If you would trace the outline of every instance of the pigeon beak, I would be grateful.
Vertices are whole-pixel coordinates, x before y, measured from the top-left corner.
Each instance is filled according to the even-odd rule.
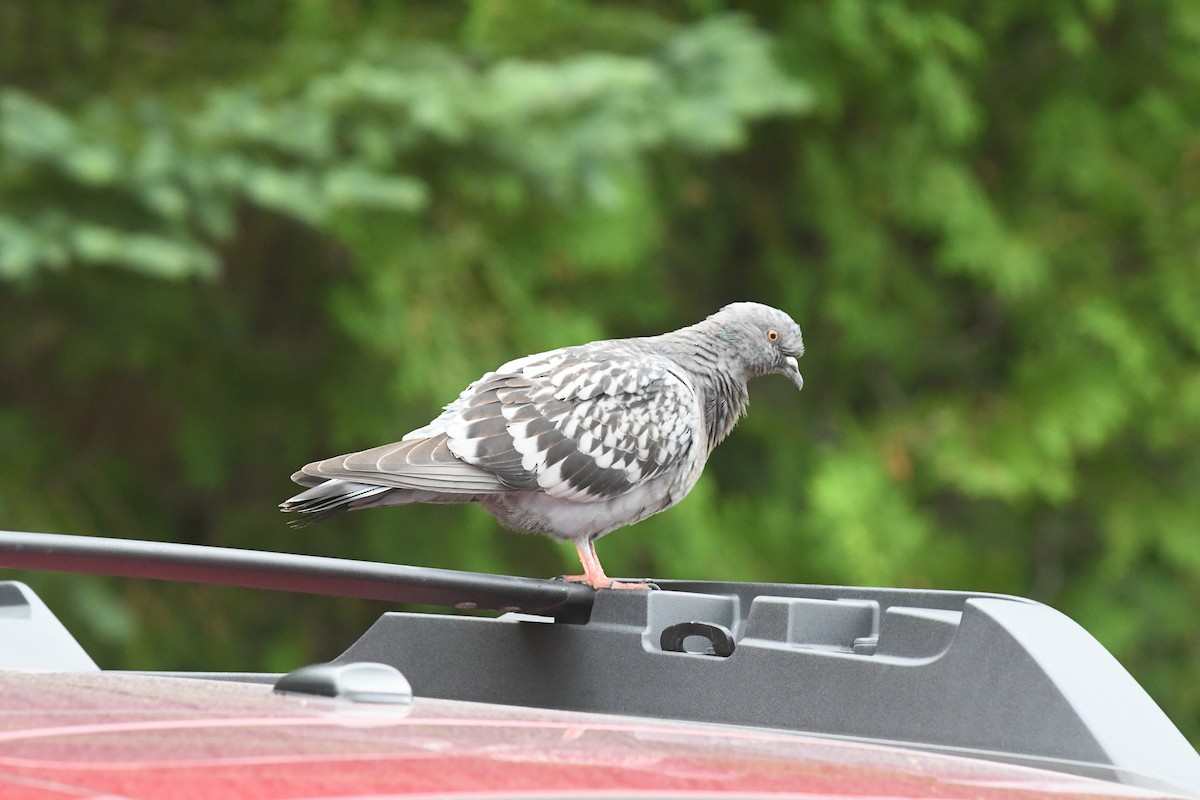
[[[796,358],[792,356],[788,356],[785,360],[786,366],[783,372],[794,384],[799,391],[803,389],[804,380],[798,369],[798,362]]]

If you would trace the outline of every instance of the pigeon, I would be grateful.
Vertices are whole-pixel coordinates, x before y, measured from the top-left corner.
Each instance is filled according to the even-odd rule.
[[[598,341],[517,358],[475,380],[433,420],[393,443],[308,464],[291,477],[307,489],[279,505],[281,510],[306,515],[291,523],[297,527],[349,510],[417,503],[478,503],[511,530],[539,533],[573,542],[585,572],[563,578],[599,589],[647,589],[647,582],[615,581],[606,576],[595,550],[595,539],[669,508],[684,498],[697,482],[713,449],[729,434],[748,406],[747,380],[761,375],[783,374],[799,389],[804,387],[797,360],[805,351],[800,327],[785,313],[762,304],[741,301],[726,306],[697,324],[657,336]]]

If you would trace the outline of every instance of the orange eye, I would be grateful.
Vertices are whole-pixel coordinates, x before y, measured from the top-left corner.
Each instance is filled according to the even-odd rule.
[[[777,342],[780,338],[780,334],[778,330],[772,328],[767,331],[766,335],[769,341],[773,342]]]

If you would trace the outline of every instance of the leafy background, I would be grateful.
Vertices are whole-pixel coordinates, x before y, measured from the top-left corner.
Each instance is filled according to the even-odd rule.
[[[809,2],[502,0],[397,3],[345,0],[167,3],[101,0],[91,3],[1,3],[0,14],[0,527],[282,550],[538,576],[573,570],[573,551],[548,540],[504,534],[477,508],[418,507],[371,512],[293,533],[273,507],[292,492],[288,474],[310,459],[375,445],[424,423],[470,379],[512,356],[594,338],[654,333],[691,323],[733,299],[763,299],[790,311],[806,329],[805,392],[768,378],[754,385],[752,410],[685,503],[599,545],[610,574],[976,589],[1027,595],[1060,608],[1096,633],[1196,743],[1200,734],[1200,198],[1200,7],[1188,0],[969,3],[836,0]],[[136,581],[6,572],[31,582],[105,667],[281,670],[338,653],[385,607],[379,604]]]

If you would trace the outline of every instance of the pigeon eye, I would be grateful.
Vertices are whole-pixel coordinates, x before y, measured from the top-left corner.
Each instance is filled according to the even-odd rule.
[[[780,338],[780,334],[778,330],[772,328],[767,331],[766,335],[767,339],[771,342],[778,342]]]

